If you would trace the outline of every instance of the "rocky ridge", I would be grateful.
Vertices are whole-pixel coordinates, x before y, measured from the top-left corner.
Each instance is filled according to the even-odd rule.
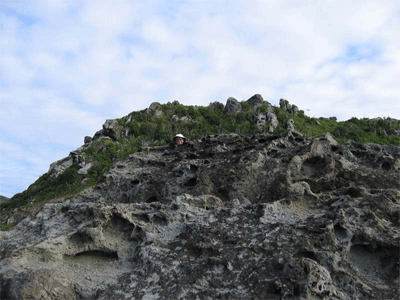
[[[181,147],[143,147],[141,151],[115,161],[97,184],[71,196],[63,202],[46,204],[37,214],[26,217],[10,231],[0,232],[0,299],[350,299],[399,299],[399,285],[400,147],[350,142],[340,144],[329,134],[316,137],[306,137],[296,131],[289,130],[285,135],[262,134],[247,136],[234,134],[209,136],[194,140]],[[101,131],[67,159],[56,163],[48,170],[53,177],[60,176],[70,165],[79,165],[78,172],[90,163],[82,153],[100,138],[118,139],[123,132],[117,122],[108,122]],[[151,111],[159,111],[159,106],[155,104]],[[231,99],[233,110],[237,103]]]

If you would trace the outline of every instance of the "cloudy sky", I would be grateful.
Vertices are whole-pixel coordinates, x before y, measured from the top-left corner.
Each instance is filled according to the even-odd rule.
[[[312,0],[275,1],[197,0],[190,1],[110,0],[0,0],[0,194],[9,197],[24,190],[49,168],[50,163],[67,156],[69,152],[82,145],[84,136],[91,136],[100,129],[105,120],[122,117],[133,111],[145,109],[154,101],[165,103],[176,100],[187,105],[207,105],[215,100],[224,103],[229,96],[244,101],[257,92],[276,106],[282,97],[297,105],[311,116],[322,117],[336,116],[339,120],[377,116],[400,118],[400,1]]]

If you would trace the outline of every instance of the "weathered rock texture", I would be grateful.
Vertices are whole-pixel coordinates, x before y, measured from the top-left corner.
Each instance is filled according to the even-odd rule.
[[[4,201],[8,201],[9,199],[10,198],[0,195],[0,202]]]
[[[239,101],[232,97],[229,97],[227,100],[226,104],[224,108],[229,114],[234,114],[240,111],[241,111],[241,105]]]
[[[40,212],[23,220],[12,231],[0,232],[0,299],[276,299],[399,299],[399,281],[400,147],[350,143],[340,145],[329,135],[316,138],[304,138],[300,135],[283,137],[264,136],[242,137],[234,134],[207,137],[176,149],[157,149],[131,155],[124,161],[118,161],[97,186],[83,191],[64,203],[46,204]]]
[[[263,99],[261,95],[260,94],[256,94],[254,95],[250,98],[247,100],[247,104],[248,103],[254,107],[258,107],[262,105],[264,100]]]
[[[269,133],[273,133],[278,126],[279,126],[279,122],[277,117],[275,113],[274,112],[272,105],[268,105],[266,119],[267,117],[267,123],[270,124],[269,129]]]

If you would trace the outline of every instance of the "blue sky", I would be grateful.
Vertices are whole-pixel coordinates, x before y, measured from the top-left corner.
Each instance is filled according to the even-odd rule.
[[[132,111],[144,109],[155,101],[162,103],[176,100],[187,105],[207,105],[215,100],[224,103],[229,96],[244,101],[257,92],[276,106],[282,97],[297,105],[311,116],[336,117],[341,120],[357,117],[391,117],[400,119],[400,33],[400,1],[314,1],[198,0],[194,1],[68,0],[0,0],[0,194],[9,197],[24,190],[49,168],[50,164],[82,145],[84,136],[93,136],[106,119],[120,118]]]

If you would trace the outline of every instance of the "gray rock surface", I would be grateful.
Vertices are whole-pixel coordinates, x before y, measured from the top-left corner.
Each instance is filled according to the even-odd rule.
[[[290,132],[295,130],[294,121],[293,119],[288,119],[286,125],[286,129]]]
[[[84,139],[84,144],[86,144],[90,143],[93,139],[93,138],[89,136],[85,136]]]
[[[241,105],[239,101],[232,97],[229,97],[227,100],[226,104],[224,108],[229,114],[234,114],[241,111]]]
[[[280,99],[279,104],[281,109],[283,109],[292,114],[297,114],[299,111],[298,107],[295,105],[291,105],[288,100],[282,99]]]
[[[158,117],[156,116],[161,116],[163,113],[161,109],[156,109],[156,110],[153,115],[153,116]]]
[[[106,120],[106,121],[103,125],[103,130],[102,134],[105,136],[109,137],[115,141],[119,139],[121,135],[121,129],[117,121],[118,120]]]
[[[340,145],[328,134],[320,137],[310,138],[290,134],[285,137],[262,135],[247,137],[231,134],[205,137],[200,141],[191,142],[178,149],[164,147],[164,152],[157,148],[132,154],[123,161],[115,162],[99,184],[75,195],[63,203],[46,204],[37,214],[25,218],[10,231],[0,232],[0,287],[1,299],[253,299],[399,299],[400,147],[350,142]]]
[[[256,108],[257,107],[262,105],[264,100],[263,99],[261,95],[260,94],[256,94],[254,95],[250,98],[247,100],[247,104],[248,103],[254,107]]]
[[[268,105],[267,109],[267,113],[266,117],[267,119],[267,123],[270,124],[269,131],[269,133],[273,133],[278,126],[279,126],[279,122],[277,117],[275,113],[272,105]]]
[[[259,110],[256,114],[255,118],[255,122],[258,127],[261,132],[263,128],[267,123],[267,119],[266,114],[260,111]]]
[[[68,167],[72,166],[73,162],[73,159],[71,155],[68,156],[62,159],[52,163],[49,168],[48,173],[53,178],[57,177],[58,176],[64,172]]]
[[[161,109],[162,107],[160,103],[158,102],[154,102],[149,106],[149,110],[154,111],[158,110],[156,109]]]

